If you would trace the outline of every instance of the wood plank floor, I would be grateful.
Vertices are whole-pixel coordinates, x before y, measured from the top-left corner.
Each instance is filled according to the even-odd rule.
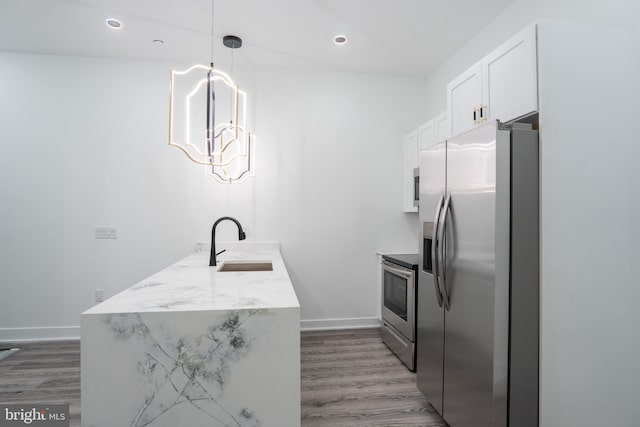
[[[64,341],[29,343],[2,344],[2,347],[16,347],[21,349],[0,361],[0,403],[57,404],[70,404],[70,426],[80,426],[80,341],[74,341]]]
[[[301,396],[302,426],[338,426],[342,427],[369,426],[414,426],[447,427],[416,388],[415,377],[387,348],[381,341],[379,329],[360,330],[303,332],[301,336]],[[0,360],[0,403],[70,403],[71,426],[80,426],[80,341],[57,341],[25,344],[1,345],[5,347],[19,347],[20,351]]]
[[[408,370],[382,342],[379,329],[305,332],[301,336],[301,376],[302,426],[339,426],[343,427],[362,426],[417,426],[440,427],[446,426],[416,387],[416,375]]]

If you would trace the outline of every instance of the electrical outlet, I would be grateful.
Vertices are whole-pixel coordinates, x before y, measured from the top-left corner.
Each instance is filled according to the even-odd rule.
[[[96,226],[95,229],[95,238],[98,239],[117,239],[117,227],[113,226]]]
[[[95,292],[95,302],[100,302],[104,301],[104,289],[96,289]]]
[[[195,250],[196,252],[209,251],[210,247],[210,243],[208,242],[196,242],[195,245]]]

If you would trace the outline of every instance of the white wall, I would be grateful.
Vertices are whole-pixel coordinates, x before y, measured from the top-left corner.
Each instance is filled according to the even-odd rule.
[[[402,135],[422,118],[422,94],[413,92],[421,87],[421,81],[372,75],[319,72],[293,72],[271,69],[259,72],[257,83],[257,130],[261,143],[262,168],[275,171],[256,181],[258,198],[263,210],[256,218],[257,227],[265,237],[281,240],[283,255],[301,303],[303,320],[376,317],[379,308],[379,267],[375,253],[375,249],[401,249],[417,252],[417,230],[411,218],[402,212]]]
[[[541,427],[564,426],[598,427],[606,425],[633,427],[640,425],[640,283],[640,264],[636,261],[640,251],[640,176],[637,165],[640,154],[640,123],[637,119],[637,104],[640,97],[640,31],[633,36],[619,30],[606,30],[592,26],[541,24],[538,29],[541,149],[541,318],[540,364]]]
[[[250,240],[281,240],[283,255],[301,303],[303,319],[375,318],[377,312],[378,272],[374,251],[380,247],[411,247],[418,239],[401,208],[401,136],[423,116],[423,81],[357,74],[270,70],[248,70],[236,75],[251,96],[254,128],[258,136],[256,177],[238,186],[221,185],[205,175],[178,150],[167,145],[168,71],[172,64],[111,59],[0,53],[0,136],[2,151],[0,158],[0,236],[0,340],[30,338],[78,336],[79,313],[93,305],[94,289],[101,288],[110,296],[187,255],[198,241],[209,241],[210,226],[217,217],[231,214],[247,226]],[[118,226],[118,240],[95,240],[95,225]],[[220,240],[236,239],[232,223],[220,225]]]

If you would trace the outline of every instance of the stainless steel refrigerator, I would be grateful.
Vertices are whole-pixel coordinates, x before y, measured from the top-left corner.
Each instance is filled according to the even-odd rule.
[[[418,387],[451,427],[532,427],[538,425],[539,257],[538,133],[535,129],[538,116],[529,116],[526,123],[488,123],[471,131],[433,146],[420,153],[420,220],[421,228],[417,328],[417,365]]]

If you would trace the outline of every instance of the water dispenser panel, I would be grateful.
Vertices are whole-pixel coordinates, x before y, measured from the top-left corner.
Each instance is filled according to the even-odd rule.
[[[423,251],[422,255],[423,259],[422,267],[424,272],[432,273],[432,254],[433,234],[434,222],[423,222]]]

